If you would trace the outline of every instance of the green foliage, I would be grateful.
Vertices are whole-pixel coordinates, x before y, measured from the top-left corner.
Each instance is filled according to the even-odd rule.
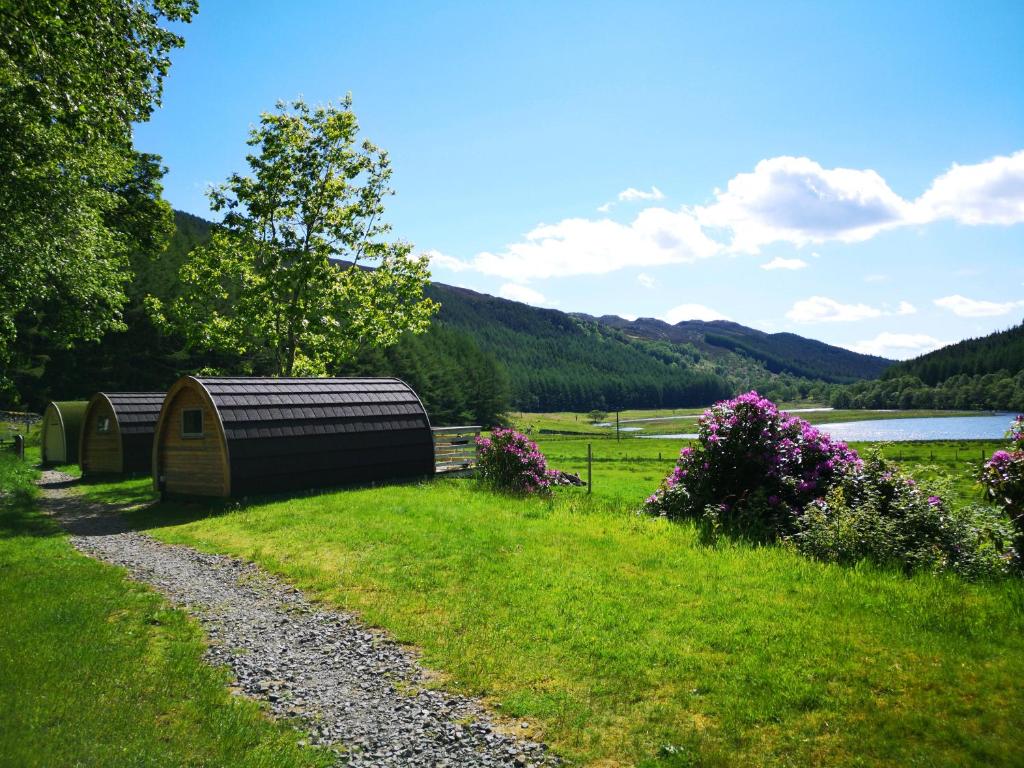
[[[441,303],[440,320],[447,326],[470,334],[481,348],[491,351],[506,368],[512,383],[511,403],[522,410],[583,410],[637,407],[671,407],[704,404],[728,395],[733,386],[695,350],[631,338],[614,328],[552,310],[541,309],[441,284],[432,284],[427,294]]]
[[[935,386],[955,376],[964,375],[971,377],[1007,371],[1013,373],[1024,370],[1024,323],[1007,330],[993,333],[983,337],[964,340],[910,360],[898,363],[886,371],[884,378],[918,377],[925,386]]]
[[[890,408],[987,409],[1024,411],[1024,324],[983,337],[965,340],[913,359],[895,364],[887,370],[880,381],[858,383],[830,393],[833,406],[847,408]]]
[[[916,376],[894,376],[871,382],[860,382],[832,391],[830,403],[837,408],[868,409],[895,409],[1024,410],[1024,370],[1018,369],[972,375],[961,373],[952,376],[933,386],[929,386]]]
[[[123,328],[124,285],[130,276],[129,252],[149,246],[166,235],[169,210],[160,200],[158,160],[132,150],[131,124],[147,120],[158,102],[172,51],[184,42],[162,24],[189,21],[196,10],[195,0],[99,0],[84,5],[60,0],[6,3],[0,16],[0,178],[0,314],[0,384],[10,385],[11,366],[30,367],[38,364],[14,344],[22,334],[38,336],[47,345],[60,348],[82,340],[97,340],[108,330]]]
[[[378,376],[395,376],[409,383],[420,397],[434,426],[475,424],[488,428],[504,422],[509,403],[510,387],[506,370],[491,352],[484,352],[468,333],[452,329],[443,323],[436,322],[423,334],[405,334],[395,346],[385,349],[368,350],[351,363],[341,367],[335,372],[345,375]]]
[[[891,363],[883,358],[853,353],[847,350],[788,333],[767,334],[727,323],[704,335],[704,343],[742,353],[762,362],[769,371],[775,373],[788,373],[804,378],[843,383],[857,380],[874,378],[886,370]]]
[[[178,275],[185,289],[168,307],[168,317],[195,348],[235,352],[279,374],[322,375],[367,348],[392,346],[404,332],[421,333],[438,307],[422,295],[429,274],[426,259],[412,258],[410,244],[382,242],[381,238],[390,228],[381,221],[391,172],[387,155],[368,141],[357,144],[358,125],[348,96],[340,105],[311,108],[300,100],[261,116],[260,125],[252,130],[248,143],[257,150],[246,157],[252,175],[233,174],[225,184],[211,192],[212,208],[225,214],[209,242],[191,252]],[[155,296],[148,302],[155,316],[162,317],[163,303]],[[331,259],[348,260],[342,266]]]
[[[852,564],[865,560],[911,572],[951,572],[970,579],[989,579],[1009,574],[1014,559],[1013,528],[997,507],[975,504],[954,508],[942,497],[949,498],[948,488],[932,486],[931,492],[923,491],[912,478],[876,452],[868,456],[861,471],[848,476],[824,498],[809,505],[798,519],[798,530],[789,540],[800,552],[824,561]]]

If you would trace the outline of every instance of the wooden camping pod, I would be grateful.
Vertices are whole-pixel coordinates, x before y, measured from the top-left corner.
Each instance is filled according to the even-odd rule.
[[[85,411],[80,439],[79,460],[83,475],[150,473],[151,465],[153,436],[165,393],[97,393],[91,398]]]
[[[185,376],[168,391],[159,419],[153,446],[153,472],[155,489],[168,494],[215,496],[241,496],[252,493],[285,491],[433,475],[434,469],[433,440],[428,416],[417,394],[406,383],[392,378],[201,378]]]
[[[87,401],[51,401],[44,411],[41,427],[41,459],[44,464],[78,463],[80,434]]]

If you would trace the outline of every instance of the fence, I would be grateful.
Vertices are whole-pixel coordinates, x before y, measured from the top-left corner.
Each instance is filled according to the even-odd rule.
[[[475,469],[478,458],[478,447],[475,440],[480,434],[481,426],[458,426],[454,427],[441,427],[432,429],[434,441],[435,473],[470,472]]]

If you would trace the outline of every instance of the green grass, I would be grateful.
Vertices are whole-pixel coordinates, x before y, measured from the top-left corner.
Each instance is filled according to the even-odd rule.
[[[488,697],[500,712],[537,723],[539,734],[572,760],[605,765],[1020,765],[1024,757],[1019,735],[1024,707],[1024,587],[1019,581],[970,585],[957,580],[817,564],[780,547],[752,547],[738,542],[704,546],[693,527],[629,514],[620,502],[630,481],[620,478],[620,491],[593,497],[561,492],[553,501],[500,497],[459,480],[352,490],[234,504],[164,503],[129,513],[135,524],[162,540],[238,555],[277,573],[329,604],[358,612],[367,621],[422,649],[427,664],[445,672],[449,687]]]
[[[578,473],[585,480],[587,476],[587,446],[591,445],[592,457],[593,494],[634,509],[657,485],[671,469],[680,448],[692,441],[627,439],[618,442],[612,438],[569,438],[543,434],[536,439],[552,467]],[[886,457],[896,461],[921,482],[927,483],[940,479],[951,482],[956,502],[963,503],[983,500],[982,489],[975,479],[983,456],[990,456],[993,451],[1003,446],[1003,441],[929,441],[880,444],[876,443],[852,443],[861,452],[877,446]]]
[[[126,579],[120,569],[107,566],[76,553],[53,523],[35,511],[34,469],[6,455],[0,457],[0,700],[0,765],[27,766],[321,766],[331,764],[326,752],[298,747],[299,732],[266,719],[255,703],[231,695],[226,688],[227,674],[202,662],[203,640],[198,626],[151,591]]]

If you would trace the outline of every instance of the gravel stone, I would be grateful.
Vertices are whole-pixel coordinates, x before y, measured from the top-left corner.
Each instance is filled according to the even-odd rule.
[[[88,556],[126,568],[131,578],[153,587],[175,605],[185,609],[200,622],[208,638],[207,661],[230,668],[236,680],[232,692],[264,701],[275,716],[285,718],[308,735],[308,743],[334,748],[340,766],[553,766],[562,764],[543,744],[503,731],[479,701],[426,686],[435,677],[408,651],[379,631],[367,629],[355,616],[314,605],[299,591],[240,559],[202,553],[187,547],[164,544],[131,529],[111,505],[90,504],[74,491],[75,478],[52,470],[42,472],[42,506],[70,532],[72,545]]]

